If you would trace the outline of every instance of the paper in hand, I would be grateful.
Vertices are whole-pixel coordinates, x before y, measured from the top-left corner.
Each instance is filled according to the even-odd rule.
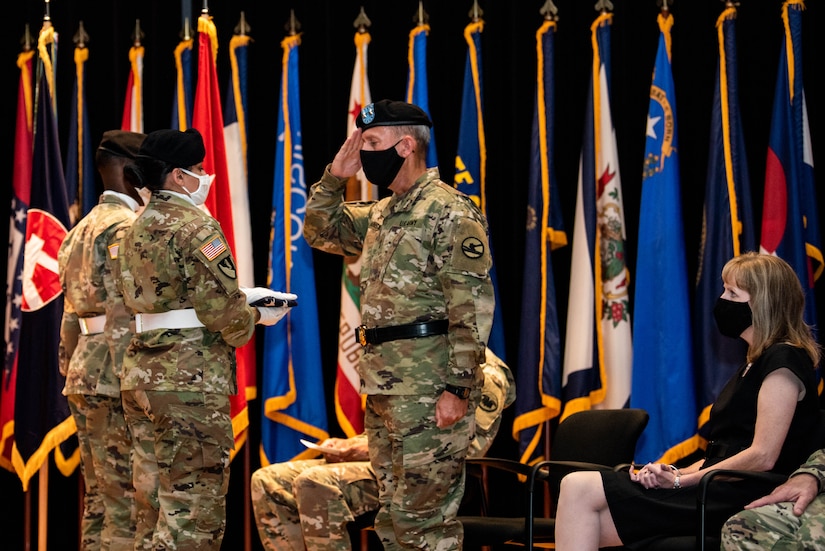
[[[324,447],[306,440],[304,439],[300,439],[300,442],[305,446],[310,449],[316,450],[326,454],[335,455],[341,455],[344,451],[334,448],[328,447]]]

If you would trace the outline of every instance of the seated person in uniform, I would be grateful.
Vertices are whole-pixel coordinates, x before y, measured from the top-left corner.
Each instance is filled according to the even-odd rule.
[[[378,482],[369,461],[366,435],[362,434],[346,439],[330,438],[320,444],[330,449],[330,453],[324,453],[324,459],[300,460],[273,464],[256,470],[252,475],[251,494],[256,524],[264,548],[269,551],[350,550],[351,544],[347,524],[362,514],[378,509]],[[468,457],[482,457],[491,446],[500,425],[502,410],[514,402],[516,393],[514,379],[508,367],[488,349],[486,353],[486,361],[482,366],[485,377],[481,402],[476,411],[476,433]]]
[[[722,547],[723,551],[772,549],[777,550],[802,550],[825,549],[825,471],[825,448],[814,452],[802,466],[791,474],[788,480],[767,495],[756,500],[745,506],[745,510],[731,517],[722,528]]]

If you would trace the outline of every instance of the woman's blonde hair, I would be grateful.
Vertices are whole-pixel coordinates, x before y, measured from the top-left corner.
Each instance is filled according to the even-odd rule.
[[[722,278],[725,283],[736,286],[750,294],[750,306],[753,322],[753,339],[748,351],[748,361],[752,362],[757,358],[770,346],[778,342],[784,342],[805,349],[812,360],[814,366],[818,365],[820,358],[820,348],[813,336],[811,329],[803,319],[805,297],[799,278],[787,262],[773,255],[748,252],[735,257],[727,262],[722,271]]]

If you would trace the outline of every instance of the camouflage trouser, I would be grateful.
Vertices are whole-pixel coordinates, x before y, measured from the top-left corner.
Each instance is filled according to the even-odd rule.
[[[251,494],[256,523],[263,547],[268,551],[302,551],[307,548],[316,551],[350,551],[351,544],[347,526],[356,516],[378,508],[378,486],[368,461],[329,464],[322,460],[301,460],[270,465],[257,470],[252,476]]]
[[[81,462],[80,466],[84,481],[84,507],[81,525],[81,548],[85,551],[101,550],[120,551],[131,550],[134,544],[135,518],[135,508],[130,457],[132,442],[125,420],[120,397],[72,394],[66,397],[77,429]]]
[[[365,429],[368,436],[370,459],[378,480],[380,508],[375,521],[375,530],[386,550],[409,548],[443,551],[462,548],[463,530],[456,517],[464,489],[464,462],[474,429],[474,411],[476,404],[471,402],[466,416],[445,430],[437,428],[435,420],[435,406],[439,395],[416,396],[372,395],[367,398]]]
[[[825,495],[820,494],[810,504],[800,518],[794,515],[791,503],[786,502],[764,506],[738,513],[726,522],[722,530],[722,549],[729,551],[749,550],[760,551],[764,550],[787,551],[809,551],[825,549]]]
[[[234,444],[228,396],[186,392],[137,391],[122,391],[124,410],[134,440],[133,465],[137,510],[136,550],[220,550],[226,521],[226,496],[229,478],[229,453]]]

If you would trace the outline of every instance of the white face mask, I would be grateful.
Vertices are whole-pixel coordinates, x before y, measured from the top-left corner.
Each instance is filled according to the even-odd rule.
[[[194,192],[190,192],[184,188],[184,189],[189,195],[195,205],[199,206],[204,204],[206,200],[215,176],[214,174],[210,175],[209,174],[199,175],[185,169],[179,168],[182,172],[198,179],[199,183],[198,187]]]

